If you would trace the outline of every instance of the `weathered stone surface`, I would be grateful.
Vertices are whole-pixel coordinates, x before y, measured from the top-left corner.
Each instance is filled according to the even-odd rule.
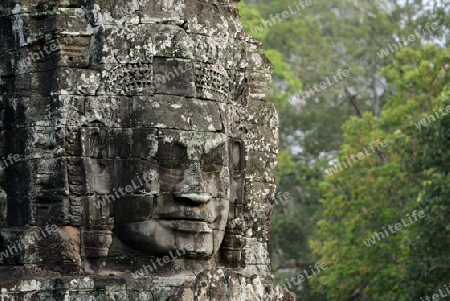
[[[194,281],[189,281],[184,283],[182,288],[178,294],[168,299],[170,301],[180,300],[184,301],[195,300],[249,300],[253,301],[260,300],[268,300],[291,301],[295,300],[294,296],[287,290],[278,286],[264,284],[258,276],[246,277],[229,269],[219,269],[215,270],[206,270],[201,272]]]
[[[227,0],[120,1],[114,0],[4,0],[0,5],[0,282],[1,300],[293,300],[291,293],[274,284],[267,249],[270,216],[275,188],[274,169],[276,165],[278,119],[273,104],[266,102],[271,68],[259,42],[243,32],[236,2]]]

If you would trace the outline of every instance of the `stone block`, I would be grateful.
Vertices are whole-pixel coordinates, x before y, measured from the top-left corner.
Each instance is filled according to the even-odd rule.
[[[163,57],[170,58],[168,57],[178,58],[193,59],[194,44],[195,45],[185,30],[176,25],[164,24],[157,24],[149,27],[154,44],[154,51],[153,55],[157,57]]]
[[[114,208],[115,204],[113,198],[106,198],[106,195],[86,196],[80,198],[80,200],[84,210],[83,215],[83,225],[85,225],[87,230],[100,230],[104,231],[113,229],[114,220],[113,215]]]
[[[156,95],[153,97],[133,97],[133,114],[132,125],[138,127],[152,127],[185,130],[195,130],[216,132],[224,129],[221,117],[225,113],[214,103],[188,98],[165,95]]]
[[[248,117],[249,122],[257,125],[264,126],[272,128],[277,128],[279,125],[278,116],[277,112],[273,103],[269,103],[266,101],[262,101],[258,99],[247,98],[247,110],[252,113]]]
[[[9,98],[5,107],[5,113],[7,116],[4,120],[4,128],[19,127],[25,127],[46,124],[50,125],[52,113],[51,110],[52,99],[49,97],[41,97],[25,97]]]
[[[86,182],[85,182],[87,193],[104,194],[110,194],[113,192],[114,178],[114,160],[110,159],[83,158],[83,168],[86,175]]]
[[[195,97],[195,89],[194,76],[192,68],[192,62],[188,60],[174,59],[162,57],[154,57],[154,75],[155,93],[162,94],[177,95],[187,97]]]
[[[229,100],[229,77],[227,71],[222,67],[217,65],[195,64],[194,68],[196,91],[196,98],[221,102],[227,103]]]
[[[185,23],[185,15],[184,11],[186,10],[185,6],[184,1],[180,0],[168,1],[163,1],[157,2],[146,0],[144,5],[140,6],[137,15],[139,16],[140,22],[145,24],[152,23],[170,23],[174,24],[181,25]]]
[[[188,22],[186,30],[189,34],[199,34],[207,36],[216,37],[225,37],[229,35],[229,26],[228,21],[224,18],[218,18],[223,12],[223,7],[198,1],[192,0],[188,0],[186,4],[185,17]]]
[[[246,133],[245,138],[245,146],[248,151],[252,151],[265,152],[274,154],[278,153],[278,132],[276,127],[272,128],[267,126],[251,125],[253,130]]]
[[[248,158],[248,167],[245,174],[246,178],[252,181],[258,182],[262,182],[274,184],[275,182],[275,170],[277,162],[277,155],[272,153],[250,151]]]
[[[55,82],[54,77],[54,73],[51,71],[44,72],[32,73],[22,74],[18,74],[13,80],[13,96],[17,97],[24,96],[43,95],[48,96],[55,92],[54,87]]]
[[[60,7],[55,9],[56,15],[54,18],[53,31],[54,29],[57,33],[87,36],[93,35],[94,30],[91,26],[86,19],[84,11],[81,7],[75,8],[68,8]]]
[[[62,95],[96,95],[97,90],[99,89],[100,81],[100,76],[99,72],[93,70],[83,69],[63,68],[59,68],[56,73],[56,77],[55,84],[57,88],[55,92]]]
[[[140,95],[153,95],[154,91],[153,80],[153,69],[154,67],[152,63],[142,62],[137,63],[133,63],[117,64],[108,66],[109,72],[102,72],[101,84],[99,90],[99,94],[112,95],[125,95],[129,96]]]

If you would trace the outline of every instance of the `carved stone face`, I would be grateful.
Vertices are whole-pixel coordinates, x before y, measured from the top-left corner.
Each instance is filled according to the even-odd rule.
[[[129,246],[146,254],[167,254],[171,251],[181,250],[190,256],[199,257],[210,257],[218,250],[224,236],[229,209],[230,182],[228,137],[224,134],[211,132],[196,132],[160,129],[156,133],[148,135],[146,139],[151,141],[148,158],[144,161],[147,166],[124,166],[128,169],[142,170],[147,182],[140,197],[136,198],[125,197],[118,200],[115,217],[116,221],[115,231],[119,239]]]
[[[4,169],[4,181],[0,180],[0,222],[0,251],[21,240],[37,227],[56,224],[60,233],[0,262],[4,274],[17,269],[23,275],[55,273],[65,276],[73,274],[122,275],[147,266],[154,256],[167,256],[172,251],[183,251],[183,271],[198,270],[220,266],[245,268],[248,273],[269,274],[268,256],[260,256],[268,248],[270,203],[275,191],[274,169],[276,164],[278,119],[274,106],[267,101],[271,68],[258,41],[244,34],[236,5],[220,0],[123,1],[74,1],[69,7],[59,0],[49,7],[52,18],[34,18],[34,13],[43,14],[46,8],[27,1],[0,1],[1,25],[7,29],[0,32],[0,52],[8,53],[0,59],[0,90],[3,133],[0,138],[4,156],[19,154],[23,160]],[[175,261],[151,273],[161,275],[181,272]],[[55,39],[38,39],[44,35]],[[57,51],[46,52],[57,45]]]

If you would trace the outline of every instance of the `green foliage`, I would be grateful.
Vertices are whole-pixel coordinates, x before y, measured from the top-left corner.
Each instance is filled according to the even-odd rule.
[[[267,30],[261,31],[255,31],[254,28],[260,25],[264,21],[257,8],[246,5],[244,2],[240,2],[238,7],[243,21],[243,27],[246,32],[254,35],[254,37],[261,39],[265,48],[265,54],[272,63],[273,67],[274,84],[271,85],[271,93],[269,97],[279,111],[285,110],[289,99],[293,95],[297,93],[301,90],[302,86],[301,80],[293,73],[283,54],[278,50],[274,48],[267,48],[266,38]]]
[[[386,103],[379,121],[369,112],[358,118],[351,118],[343,125],[344,139],[339,156],[340,163],[379,140],[386,140],[389,145],[370,156],[333,175],[328,176],[321,184],[323,191],[323,217],[318,223],[318,230],[311,244],[312,249],[331,267],[314,280],[317,288],[325,288],[330,300],[408,300],[416,300],[420,297],[437,291],[450,281],[448,261],[450,248],[448,241],[450,228],[446,224],[450,218],[450,187],[448,180],[450,145],[450,115],[441,118],[418,132],[415,125],[420,119],[449,103],[450,89],[449,85],[450,73],[447,51],[433,47],[425,47],[417,51],[408,49],[398,52],[395,62],[384,70],[384,74],[389,81],[393,94]],[[364,240],[409,216],[415,210],[425,212],[425,217],[369,247],[364,244]]]
[[[448,62],[449,55],[434,47],[421,47],[426,43],[436,43],[431,38],[448,37],[449,7],[446,0],[422,1],[314,0],[312,5],[264,30],[253,30],[297,3],[287,0],[253,0],[251,4],[239,3],[245,31],[262,39],[266,54],[275,66],[270,98],[279,112],[280,127],[279,162],[277,169],[277,190],[291,193],[291,201],[275,206],[271,225],[272,239],[270,246],[274,271],[302,266],[325,258],[338,269],[329,269],[314,285],[324,294],[316,294],[310,291],[308,283],[297,295],[301,300],[322,300],[325,293],[332,300],[405,300],[411,291],[416,297],[423,293],[423,288],[412,289],[407,274],[411,273],[422,283],[431,283],[431,278],[413,269],[413,258],[410,254],[413,231],[419,230],[419,223],[366,250],[362,237],[367,238],[390,222],[395,222],[416,208],[410,205],[423,189],[420,185],[412,185],[423,175],[411,175],[406,145],[415,139],[407,130],[414,130],[412,123],[434,109],[448,79],[442,69]],[[389,146],[323,182],[324,171],[334,159],[343,160],[382,138],[389,142]],[[412,43],[399,52],[380,58],[378,53],[399,38],[406,37],[427,23],[437,21],[440,27],[433,35]],[[348,69],[351,75],[303,101],[298,101],[302,87],[307,90],[333,76],[339,70]],[[307,242],[314,231],[319,220],[319,230],[310,246]],[[352,104],[346,90],[355,97]],[[356,119],[358,109],[364,114]]]
[[[266,31],[258,32],[253,31],[254,28],[262,23],[263,19],[258,9],[254,7],[248,6],[244,1],[240,1],[238,5],[239,10],[243,23],[243,27],[245,31],[246,32],[254,35],[254,37],[264,40]]]
[[[277,158],[278,159],[277,170],[277,174],[280,176],[291,173],[294,167],[291,156],[290,152],[286,151],[280,151]]]

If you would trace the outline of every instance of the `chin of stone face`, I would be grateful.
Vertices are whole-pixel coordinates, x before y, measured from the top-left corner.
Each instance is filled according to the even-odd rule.
[[[269,292],[269,299],[292,298],[289,292],[272,283],[267,247],[270,215],[275,188],[274,169],[276,165],[278,122],[274,106],[266,100],[272,66],[263,54],[260,42],[243,32],[236,2],[225,0],[202,1],[198,0],[69,1],[5,0],[0,4],[0,94],[2,119],[0,171],[0,280],[3,295],[12,300],[159,300],[167,299],[200,300],[207,293],[203,287],[197,297],[194,292],[203,280],[209,281],[212,289],[257,278],[252,293],[237,287],[229,288],[230,300],[237,300],[246,294],[262,301],[264,292]]]

